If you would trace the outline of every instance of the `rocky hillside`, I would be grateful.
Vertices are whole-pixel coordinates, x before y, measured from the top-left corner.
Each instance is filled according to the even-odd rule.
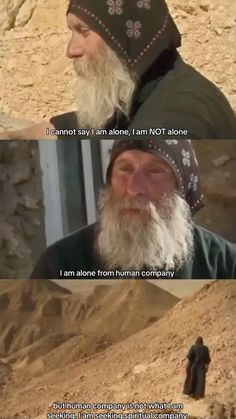
[[[57,370],[28,380],[28,372],[23,369],[15,371],[15,381],[10,387],[5,399],[1,403],[1,409],[6,412],[4,419],[11,417],[26,419],[33,417],[39,419],[48,412],[53,411],[52,403],[56,401],[65,402],[102,403],[167,402],[184,404],[183,411],[189,414],[189,418],[206,419],[228,419],[236,406],[235,390],[236,386],[236,337],[234,329],[236,318],[236,281],[215,281],[204,286],[200,291],[176,304],[166,315],[149,327],[85,359],[75,361],[65,367],[66,361],[62,351]],[[198,335],[202,335],[206,344],[209,348],[212,360],[207,377],[206,398],[195,402],[182,394],[185,372],[186,354],[190,346]]]
[[[51,281],[23,280],[16,281],[0,281],[0,357],[13,364],[26,365],[46,355],[55,348],[55,358],[60,358],[62,351],[66,356],[67,361],[77,359],[91,354],[127,337],[136,332],[148,326],[162,317],[180,300],[168,292],[146,281],[121,281],[117,287],[102,285],[96,286],[92,293],[84,297],[79,293],[72,294],[68,289],[62,287]],[[48,365],[57,367],[57,363],[51,364],[46,356],[45,361]],[[63,348],[57,352],[59,345]]]

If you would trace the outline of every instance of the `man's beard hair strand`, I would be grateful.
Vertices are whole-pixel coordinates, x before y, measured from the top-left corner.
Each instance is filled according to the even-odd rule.
[[[143,202],[138,198],[115,198],[109,186],[105,187],[100,194],[98,208],[98,231],[96,239],[96,249],[108,269],[135,270],[141,270],[145,267],[151,270],[177,270],[192,259],[193,251],[193,225],[191,217],[191,213],[188,205],[176,192],[165,196],[161,200],[158,204],[152,203],[146,204],[145,209]],[[131,208],[140,208],[143,214],[131,216],[119,213],[121,208]]]
[[[114,115],[116,110],[123,114],[128,118],[129,116],[136,84],[125,65],[110,48],[107,47],[102,49],[99,55],[92,58],[82,57],[74,61],[74,67],[77,74],[77,116],[80,128],[91,129],[102,129]]]

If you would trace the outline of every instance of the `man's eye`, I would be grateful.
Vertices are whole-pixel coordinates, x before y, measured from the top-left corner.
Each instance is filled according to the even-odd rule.
[[[124,166],[117,169],[120,171],[125,172],[130,172],[132,169],[132,167],[128,166]]]
[[[75,30],[78,30],[76,31],[84,35],[87,35],[89,32],[90,31],[89,28],[81,27],[79,27]]]
[[[164,173],[163,170],[159,169],[151,169],[150,168],[149,173],[155,173],[153,174],[158,173],[159,174]]]

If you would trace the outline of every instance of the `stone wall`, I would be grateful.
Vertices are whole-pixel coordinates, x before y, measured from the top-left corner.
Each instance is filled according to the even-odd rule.
[[[205,198],[204,200],[205,206],[195,217],[195,221],[206,228],[218,234],[231,241],[236,242],[236,153],[236,140],[212,140],[198,141],[196,140],[192,142],[197,154],[200,168],[202,188]]]
[[[38,145],[36,141],[1,141],[0,144],[0,278],[27,278],[32,270],[33,264],[45,246],[44,227],[44,212],[42,191],[41,174],[39,162]]]

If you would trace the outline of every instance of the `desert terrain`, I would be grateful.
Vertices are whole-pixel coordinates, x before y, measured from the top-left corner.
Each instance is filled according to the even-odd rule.
[[[67,281],[61,281],[61,285],[51,281],[0,281],[0,387],[0,419],[45,419],[48,413],[57,413],[61,411],[52,407],[54,402],[83,403],[133,403],[150,402],[182,403],[189,419],[233,419],[236,405],[236,337],[234,327],[236,316],[236,281],[213,281],[200,284],[190,291],[188,296],[180,297],[182,286],[183,294],[191,281],[179,281],[178,297],[161,287],[161,280],[155,285],[146,281],[120,281],[113,284],[93,284],[89,293],[89,284],[82,289],[71,292],[71,284],[65,286]],[[196,401],[182,394],[183,383],[185,378],[186,354],[198,335],[202,336],[209,349],[212,360],[207,377],[206,398]],[[70,414],[78,414],[79,410],[69,409]]]

